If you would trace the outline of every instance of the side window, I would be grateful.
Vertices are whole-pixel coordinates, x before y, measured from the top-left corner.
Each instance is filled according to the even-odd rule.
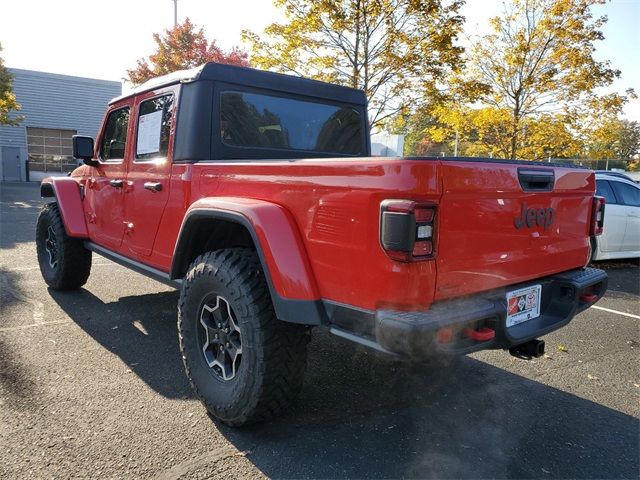
[[[606,204],[616,204],[618,203],[612,188],[609,182],[605,180],[596,180],[597,189],[596,190],[596,195],[601,196],[605,198]]]
[[[167,156],[171,126],[173,99],[173,95],[168,95],[147,100],[141,103],[139,109],[136,146],[136,159],[142,161]]]
[[[225,91],[221,93],[220,122],[221,142],[227,146],[263,149],[299,150],[342,155],[356,155],[363,151],[362,132],[364,123],[360,113],[352,107],[245,92]]]
[[[100,147],[100,159],[104,161],[116,160],[120,160],[124,159],[126,143],[127,132],[129,120],[129,107],[125,107],[111,112],[108,117]]]
[[[640,189],[631,185],[621,182],[614,181],[616,182],[611,182],[616,195],[620,199],[620,203],[630,206],[640,206]]]

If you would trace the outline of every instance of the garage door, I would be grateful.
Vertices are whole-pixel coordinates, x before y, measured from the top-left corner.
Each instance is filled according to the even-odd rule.
[[[71,171],[77,166],[77,162],[72,158],[72,136],[76,134],[77,130],[41,128],[27,127],[29,170],[33,171],[57,173],[65,173]]]

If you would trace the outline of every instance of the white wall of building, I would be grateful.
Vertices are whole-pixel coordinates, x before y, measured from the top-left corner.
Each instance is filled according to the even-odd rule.
[[[395,135],[377,134],[371,136],[371,152],[372,156],[403,156],[404,139],[404,135]]]
[[[22,110],[14,114],[25,118],[18,126],[0,126],[0,179],[2,179],[2,146],[19,148],[20,154],[22,181],[26,180],[27,142],[26,127],[76,130],[78,135],[87,135],[95,138],[108,103],[113,98],[122,94],[122,84],[118,82],[55,74],[43,72],[9,68],[14,77],[13,90],[18,102],[22,106]]]

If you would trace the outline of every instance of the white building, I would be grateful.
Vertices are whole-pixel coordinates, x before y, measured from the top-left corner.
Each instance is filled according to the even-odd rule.
[[[108,102],[123,92],[121,82],[101,80],[10,68],[9,71],[14,75],[13,90],[23,109],[13,115],[23,116],[24,120],[17,126],[0,126],[0,179],[4,181],[16,181],[39,180],[46,174],[65,174],[76,166],[72,156],[71,136],[77,134],[95,137]]]

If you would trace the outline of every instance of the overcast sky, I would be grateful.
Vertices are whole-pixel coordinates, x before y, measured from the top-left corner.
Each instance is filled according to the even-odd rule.
[[[3,0],[3,13],[0,19],[0,40],[6,65],[12,67],[104,79],[121,80],[126,74],[126,69],[134,67],[136,59],[152,53],[154,48],[152,34],[173,26],[173,0]],[[179,21],[188,15],[195,24],[204,26],[207,36],[225,48],[240,44],[240,33],[244,28],[259,32],[271,22],[282,19],[282,14],[272,4],[271,0],[178,0],[178,15]],[[609,21],[604,30],[606,39],[598,44],[597,57],[610,59],[615,67],[622,71],[623,77],[613,87],[620,92],[632,86],[640,93],[640,0],[612,0],[605,5],[595,8],[594,13],[608,15]],[[498,0],[468,0],[462,12],[466,19],[466,33],[474,34],[487,28],[487,19],[501,12],[502,1]],[[636,100],[626,107],[625,115],[631,119],[640,121],[640,100]]]

